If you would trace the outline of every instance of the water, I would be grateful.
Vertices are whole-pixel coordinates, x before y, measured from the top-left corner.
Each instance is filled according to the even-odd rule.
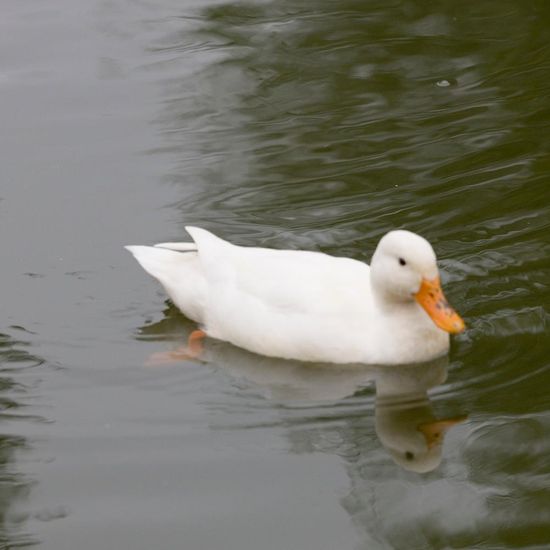
[[[8,2],[0,22],[0,115],[1,125],[0,242],[3,288],[0,333],[0,402],[2,409],[0,460],[0,547],[80,548],[305,549],[546,548],[550,546],[550,366],[548,358],[550,215],[548,183],[550,14],[545,2],[509,0],[460,5],[455,2],[297,1],[246,2],[184,1]],[[164,302],[164,295],[121,247],[125,244],[180,240],[187,224],[199,224],[237,243],[318,250],[368,261],[382,233],[402,226],[428,237],[439,255],[446,294],[468,322],[468,332],[454,339],[448,363],[387,371],[306,366],[260,358],[212,341],[202,361],[157,367],[145,366],[150,355],[179,347],[193,326]],[[432,455],[423,457],[416,424],[436,420],[457,420]]]

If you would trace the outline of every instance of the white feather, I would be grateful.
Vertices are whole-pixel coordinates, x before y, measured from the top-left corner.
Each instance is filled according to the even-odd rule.
[[[147,272],[159,280],[174,303],[190,318],[201,323],[208,335],[260,354],[291,359],[340,363],[403,363],[429,360],[445,353],[449,345],[448,334],[437,328],[415,300],[404,301],[399,294],[392,295],[394,285],[401,292],[413,285],[420,285],[421,273],[437,273],[434,250],[423,238],[405,231],[392,232],[381,241],[377,250],[376,275],[371,282],[371,270],[367,264],[351,259],[335,257],[316,252],[271,249],[236,246],[201,228],[186,227],[195,243],[164,243],[155,247],[132,246],[128,248]],[[407,253],[415,269],[400,270],[398,261],[387,262],[387,257],[396,253]]]
[[[188,243],[190,242],[166,242],[164,243],[159,243],[154,245],[154,247],[159,248],[163,248],[176,251],[197,251],[197,246],[194,242]]]
[[[199,323],[203,322],[206,298],[206,284],[197,252],[178,252],[162,248],[135,245],[124,247],[129,250],[144,269],[148,273],[159,281],[176,306],[191,319]]]

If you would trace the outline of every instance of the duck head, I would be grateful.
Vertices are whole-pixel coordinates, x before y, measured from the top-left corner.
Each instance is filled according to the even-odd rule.
[[[402,230],[388,232],[380,241],[373,256],[371,264],[371,282],[375,293],[385,304],[410,303],[416,302],[425,310],[436,326],[445,331],[453,334],[462,332],[465,327],[464,321],[448,303],[441,288],[435,252],[427,240],[414,233]]]

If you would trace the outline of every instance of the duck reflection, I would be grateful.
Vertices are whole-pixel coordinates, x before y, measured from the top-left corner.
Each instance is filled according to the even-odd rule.
[[[221,341],[206,339],[199,356],[193,357],[187,354],[185,346],[169,351],[154,354],[148,364],[163,364],[185,360],[200,361],[212,366],[219,366],[236,378],[253,384],[266,398],[288,406],[302,406],[339,401],[357,394],[374,385],[376,394],[374,403],[375,429],[379,440],[396,464],[407,470],[422,473],[434,470],[441,462],[444,436],[448,429],[467,418],[463,415],[455,418],[437,419],[428,396],[428,390],[444,382],[447,376],[447,356],[430,362],[410,365],[387,366],[313,364],[260,356]],[[181,317],[174,308],[168,308],[165,320],[143,327],[140,332],[143,339],[181,341],[196,327]]]
[[[444,357],[435,362],[397,367],[387,367],[376,378],[375,430],[382,444],[396,463],[407,470],[424,473],[434,470],[441,463],[443,439],[448,429],[466,419],[466,416],[444,419],[436,419],[427,391],[431,388],[443,383],[447,376],[447,358]]]

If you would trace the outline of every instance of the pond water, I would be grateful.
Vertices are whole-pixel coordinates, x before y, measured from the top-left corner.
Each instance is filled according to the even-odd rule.
[[[307,1],[115,0],[28,2],[5,0],[0,21],[0,156],[0,242],[3,288],[0,333],[0,548],[187,548],[197,550],[530,548],[550,548],[550,361],[548,352],[550,249],[550,70],[550,12],[546,2],[509,0],[494,2],[330,0]],[[438,254],[446,293],[468,324],[467,331],[454,339],[448,360],[393,369],[314,366],[266,359],[211,341],[202,360],[152,367],[150,356],[179,347],[194,326],[165,301],[165,295],[124,250],[122,245],[181,240],[188,224],[201,225],[238,244],[318,250],[368,261],[379,238],[391,228],[404,227],[428,237]],[[436,420],[450,421],[443,443],[427,449],[417,426]]]

